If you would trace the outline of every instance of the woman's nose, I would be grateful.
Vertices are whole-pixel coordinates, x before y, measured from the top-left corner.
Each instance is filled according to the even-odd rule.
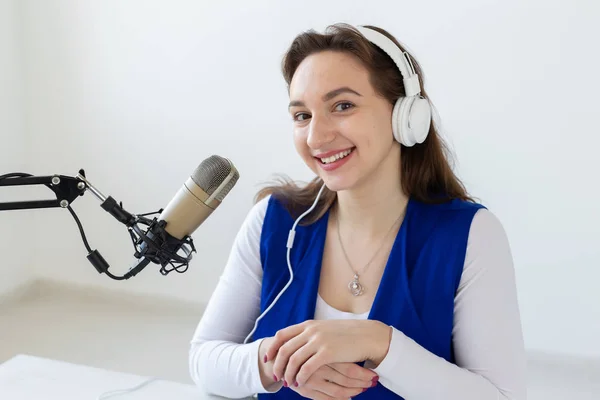
[[[315,116],[313,115],[309,126],[309,130],[307,138],[307,145],[313,149],[317,149],[321,148],[325,144],[330,143],[335,137],[335,131],[333,126],[328,119],[329,118]]]

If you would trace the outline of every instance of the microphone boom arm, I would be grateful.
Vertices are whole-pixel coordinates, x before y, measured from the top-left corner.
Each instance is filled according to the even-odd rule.
[[[46,208],[60,207],[65,208],[79,196],[83,195],[85,188],[85,183],[76,178],[61,175],[45,176],[34,176],[22,173],[15,173],[0,176],[0,186],[15,186],[38,185],[44,185],[51,189],[56,195],[56,200],[46,200],[11,202],[0,203],[0,211],[9,210],[16,210]],[[80,174],[84,171],[80,169]]]
[[[88,252],[88,259],[99,273],[104,273],[111,278],[117,280],[129,279],[141,271],[151,262],[161,265],[160,274],[165,275],[174,270],[181,273],[186,271],[195,249],[192,238],[186,235],[183,239],[173,238],[165,229],[166,221],[146,218],[147,215],[160,214],[162,210],[145,214],[135,215],[128,212],[110,196],[106,197],[86,179],[84,170],[80,169],[76,178],[62,175],[42,176],[35,176],[24,173],[13,173],[0,176],[0,186],[11,186],[44,185],[52,190],[56,196],[56,200],[43,200],[0,203],[0,211],[48,208],[66,208],[70,211],[78,226],[85,246]],[[108,271],[110,266],[97,250],[92,250],[88,243],[82,226],[77,216],[70,205],[75,200],[84,194],[87,189],[102,202],[101,207],[120,222],[126,225],[136,251],[134,256],[141,260],[122,276],[115,276]],[[148,226],[147,232],[143,232],[139,224]],[[176,254],[180,251],[184,251],[185,255]],[[174,262],[178,263],[177,267]]]

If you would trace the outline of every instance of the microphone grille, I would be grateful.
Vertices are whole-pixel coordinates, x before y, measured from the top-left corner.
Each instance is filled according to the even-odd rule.
[[[239,178],[239,173],[231,161],[223,157],[217,155],[213,155],[202,161],[200,165],[196,168],[191,176],[192,180],[204,191],[210,196],[221,186],[228,177],[230,178],[226,184],[218,192],[214,198],[221,202],[237,182]]]

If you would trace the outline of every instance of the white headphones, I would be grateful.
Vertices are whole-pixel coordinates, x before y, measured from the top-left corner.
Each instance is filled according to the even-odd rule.
[[[406,52],[402,52],[400,48],[391,40],[386,36],[375,30],[361,26],[356,28],[364,37],[387,53],[395,63],[402,75],[406,93],[406,97],[400,97],[395,104],[392,116],[392,125],[394,138],[403,145],[410,147],[425,140],[429,132],[431,117],[431,108],[428,100],[421,96],[419,77],[415,71],[409,56]]]

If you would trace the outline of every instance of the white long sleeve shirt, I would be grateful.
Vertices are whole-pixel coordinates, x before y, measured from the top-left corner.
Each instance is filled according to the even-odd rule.
[[[425,399],[430,400],[526,400],[526,362],[511,250],[504,229],[494,214],[484,208],[475,213],[468,240],[465,262],[454,305],[453,346],[456,364],[450,363],[425,349],[394,327],[388,354],[374,371],[380,376],[379,383],[407,400]],[[234,241],[228,261],[192,339],[190,351],[190,373],[194,382],[211,393],[230,398],[240,398],[268,392],[262,385],[258,367],[258,350],[261,340],[243,344],[260,313],[260,301],[262,270],[259,248],[262,226],[268,202],[267,198],[257,203],[248,214]],[[318,296],[314,319],[330,319],[367,318],[368,314],[353,314],[333,309]]]

